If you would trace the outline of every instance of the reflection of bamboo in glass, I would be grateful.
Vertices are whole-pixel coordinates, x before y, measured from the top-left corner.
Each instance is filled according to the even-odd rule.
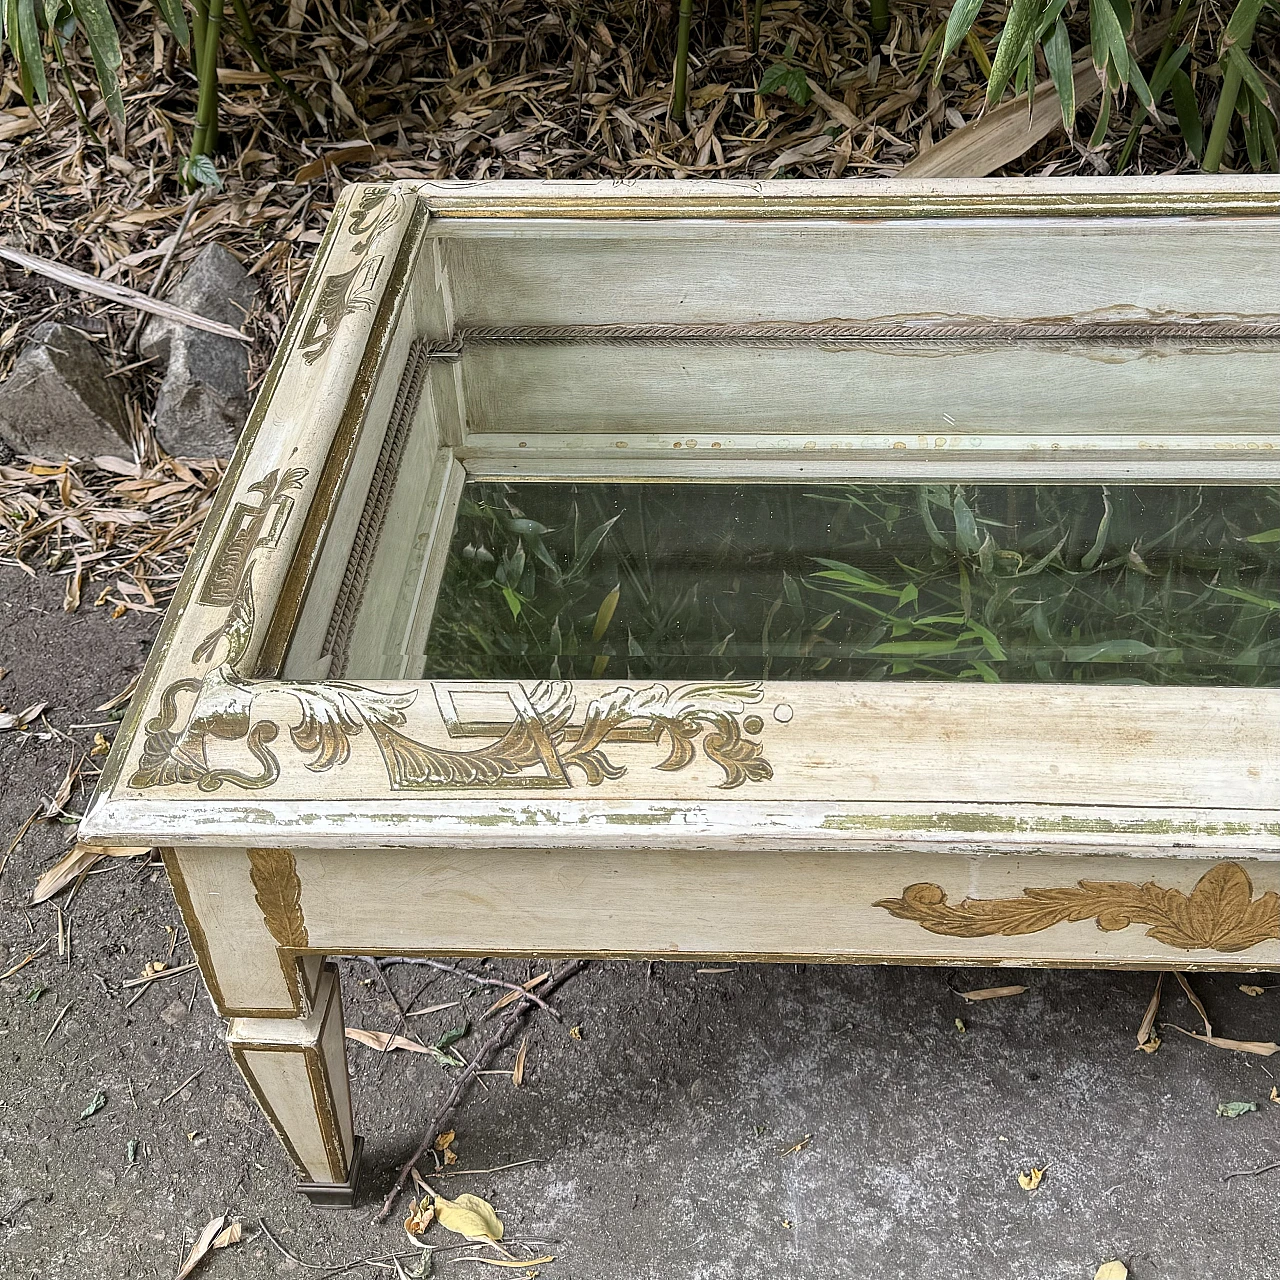
[[[1261,517],[1280,509],[1280,494],[1269,488],[1065,485],[745,485],[630,483],[470,485],[433,630],[427,674],[482,678],[582,678],[607,672],[620,678],[878,679],[1269,684],[1280,645],[1279,529],[1257,532]],[[514,564],[522,603],[518,618],[501,604],[495,566],[509,592]],[[470,543],[472,560],[457,554]]]

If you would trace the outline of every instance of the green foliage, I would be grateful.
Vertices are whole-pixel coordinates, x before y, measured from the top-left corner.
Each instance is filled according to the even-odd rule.
[[[769,66],[764,72],[760,81],[760,93],[783,93],[802,108],[807,105],[812,95],[804,70],[794,64],[795,43],[788,44],[782,56],[782,60]]]
[[[116,28],[106,0],[3,0],[0,49],[7,49],[17,68],[19,86],[29,105],[35,100],[48,103],[48,82],[45,70],[46,55],[51,56],[65,75],[65,49],[78,32],[83,35],[93,61],[110,121],[122,137],[124,125],[124,108],[118,75],[122,59]]]
[[[1215,53],[1224,78],[1207,142],[1193,81],[1192,44],[1176,42],[1189,25],[1194,35],[1190,0],[1183,0],[1173,16],[1149,83],[1134,51],[1134,14],[1131,0],[1010,0],[1003,18],[988,80],[987,101],[994,104],[1010,89],[1021,93],[1034,88],[1042,64],[1056,91],[1065,127],[1073,133],[1078,107],[1073,69],[1084,48],[1073,50],[1067,20],[1081,7],[1087,12],[1090,60],[1104,88],[1090,146],[1101,146],[1110,126],[1116,102],[1132,99],[1134,119],[1117,168],[1127,165],[1143,118],[1174,122],[1192,155],[1211,173],[1219,167],[1232,124],[1238,121],[1248,162],[1255,169],[1278,168],[1276,104],[1268,80],[1250,55],[1255,28],[1265,8],[1279,8],[1278,0],[1237,0]],[[955,0],[947,21],[935,73],[935,83],[984,10],[983,0]]]

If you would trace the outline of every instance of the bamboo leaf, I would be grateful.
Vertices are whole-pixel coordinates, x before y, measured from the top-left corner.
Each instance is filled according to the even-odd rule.
[[[1224,53],[1224,59],[1227,64],[1234,67],[1240,75],[1243,82],[1257,101],[1270,108],[1270,97],[1266,86],[1253,62],[1239,46],[1233,45],[1227,47]]]
[[[22,49],[26,56],[26,63],[36,95],[41,103],[48,103],[48,88],[43,63],[43,57],[35,9],[34,0],[17,0],[17,19]]]
[[[945,61],[955,50],[961,41],[970,30],[980,11],[983,0],[956,0],[949,15],[938,69],[935,75],[935,84],[940,80]]]
[[[598,609],[593,627],[592,638],[593,642],[598,642],[603,639],[614,616],[620,597],[620,584],[616,584],[601,603]]]
[[[155,0],[165,22],[183,49],[189,48],[190,40],[190,34],[183,7],[182,0]]]
[[[1051,31],[1042,43],[1045,58],[1060,104],[1064,126],[1069,136],[1073,134],[1076,106],[1075,84],[1070,41],[1066,26],[1062,18],[1058,17]]]
[[[1024,57],[1027,45],[1032,36],[1040,14],[1040,0],[1012,0],[1007,18],[997,49],[988,83],[986,99],[989,104],[998,101],[1017,67]]]
[[[122,60],[117,32],[106,0],[71,0],[71,6],[85,34],[109,116],[119,136],[124,135],[124,106],[118,75]]]
[[[1191,80],[1185,71],[1179,68],[1172,76],[1169,87],[1180,132],[1193,157],[1200,163],[1204,152],[1204,133],[1197,100]]]

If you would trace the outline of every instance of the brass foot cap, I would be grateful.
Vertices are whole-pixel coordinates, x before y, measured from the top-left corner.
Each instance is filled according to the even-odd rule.
[[[298,1189],[315,1207],[325,1209],[350,1209],[356,1206],[364,1142],[363,1137],[355,1136],[353,1146],[353,1151],[347,1180],[341,1183],[299,1181]]]

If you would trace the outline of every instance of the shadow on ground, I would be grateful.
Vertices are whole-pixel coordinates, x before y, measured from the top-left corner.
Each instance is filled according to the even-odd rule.
[[[1267,1101],[1280,1065],[1208,1048],[1166,1028],[1158,1053],[1136,1053],[1134,1033],[1153,986],[1148,974],[595,963],[560,992],[563,1026],[542,1015],[530,1024],[525,1087],[490,1074],[455,1118],[459,1171],[519,1166],[440,1179],[444,1195],[470,1191],[493,1200],[512,1238],[557,1258],[540,1269],[546,1280],[746,1277],[1025,1277],[1088,1280],[1102,1261],[1122,1258],[1134,1280],[1252,1280],[1272,1273],[1280,1234],[1280,1169],[1251,1173],[1280,1160],[1280,1106]],[[63,916],[61,957],[57,906],[25,907],[33,880],[64,848],[69,827],[37,822],[0,871],[0,973],[49,940],[46,951],[0,985],[0,1267],[4,1278],[171,1277],[204,1222],[224,1210],[243,1217],[244,1241],[209,1258],[198,1276],[322,1275],[318,1268],[411,1251],[399,1226],[407,1201],[384,1227],[370,1223],[377,1202],[450,1084],[449,1071],[428,1057],[350,1047],[358,1128],[368,1139],[363,1207],[347,1214],[315,1212],[295,1195],[284,1159],[220,1044],[221,1026],[190,971],[137,992],[121,985],[168,952],[179,918],[161,869],[135,861],[88,876]],[[50,732],[0,734],[0,852],[102,728],[92,708],[121,689],[145,657],[154,619],[61,612],[61,582],[1,571],[0,701],[13,709],[48,699]],[[445,974],[398,966],[388,976],[402,1003],[465,1003],[411,1021],[424,1042],[481,1016],[496,994]],[[1276,1039],[1280,986],[1249,998],[1239,977],[1201,975],[1193,981],[1227,1035]],[[343,961],[348,1025],[393,1030],[397,1010],[365,964]],[[968,1006],[956,991],[1025,981],[1025,995]],[[1162,1017],[1192,1029],[1196,1016],[1181,996],[1167,996]],[[474,1274],[477,1265],[440,1252],[434,1274]],[[479,972],[525,979],[537,966],[496,961]],[[1258,1110],[1230,1120],[1216,1111],[1223,1101],[1256,1101]],[[1017,1174],[1046,1168],[1039,1191],[1023,1191]],[[287,1259],[261,1231],[260,1221],[299,1261]],[[349,1274],[395,1275],[385,1262]],[[170,963],[191,960],[181,940]],[[493,1064],[509,1070],[514,1048]]]

